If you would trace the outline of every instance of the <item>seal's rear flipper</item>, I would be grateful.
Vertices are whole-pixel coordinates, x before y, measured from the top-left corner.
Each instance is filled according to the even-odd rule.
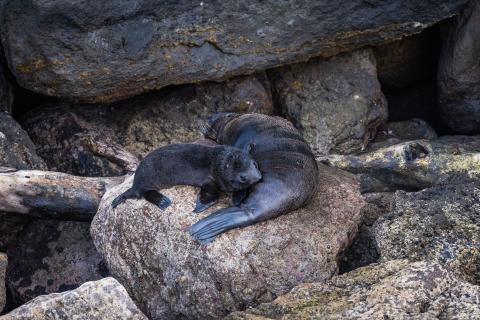
[[[138,193],[134,191],[135,190],[131,188],[129,189],[114,199],[111,204],[112,208],[115,208],[120,204],[126,201],[127,199],[132,198],[138,198]]]
[[[171,205],[172,201],[169,198],[162,194],[154,190],[150,190],[152,191],[147,191],[144,196],[146,200],[157,206],[162,210],[164,210]]]
[[[194,238],[202,244],[206,244],[210,242],[218,235],[231,229],[246,226],[254,223],[255,221],[250,213],[245,209],[238,207],[230,207],[218,211],[198,221],[198,222],[191,226],[190,233]]]

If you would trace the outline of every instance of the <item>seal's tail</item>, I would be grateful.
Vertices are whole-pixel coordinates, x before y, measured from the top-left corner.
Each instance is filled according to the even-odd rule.
[[[120,204],[124,202],[128,199],[131,198],[135,198],[137,195],[135,191],[131,188],[129,189],[114,199],[111,204],[112,208],[115,208]]]

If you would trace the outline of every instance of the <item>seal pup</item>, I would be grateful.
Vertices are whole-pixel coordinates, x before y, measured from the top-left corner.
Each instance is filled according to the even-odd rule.
[[[112,207],[114,208],[128,199],[133,198],[137,199],[143,197],[163,210],[167,208],[171,203],[170,199],[157,190],[168,188],[177,185],[188,185],[202,187],[198,195],[194,212],[200,212],[215,204],[220,195],[220,191],[231,192],[242,190],[261,180],[261,174],[256,163],[247,151],[230,146],[224,146],[218,145],[212,146],[196,144],[172,144],[155,150],[148,154],[140,163],[135,173],[132,187],[112,201]]]
[[[258,164],[263,179],[248,190],[237,191],[233,195],[234,206],[217,211],[195,223],[190,229],[191,235],[201,243],[205,244],[211,241],[218,235],[230,229],[248,226],[258,222],[273,218],[303,206],[309,201],[316,190],[318,171],[316,160],[310,148],[297,129],[288,120],[278,117],[252,113],[248,114],[220,113],[211,117],[204,135],[220,144],[233,146],[246,150],[250,149],[250,153]]]

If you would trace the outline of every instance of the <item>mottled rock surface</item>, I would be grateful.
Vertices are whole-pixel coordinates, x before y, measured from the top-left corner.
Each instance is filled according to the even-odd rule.
[[[361,175],[360,178],[363,192],[375,192],[394,191],[398,189],[409,190],[418,190],[435,185],[447,183],[453,181],[466,181],[480,179],[480,136],[444,136],[433,140],[417,140],[400,143],[387,147],[357,155],[331,155],[321,158],[323,162],[335,167]]]
[[[151,318],[172,319],[185,317],[191,319],[206,319],[222,317],[230,312],[271,300],[302,282],[323,281],[338,273],[337,260],[356,234],[364,201],[360,195],[357,182],[347,173],[320,165],[319,172],[319,191],[310,204],[303,208],[277,218],[245,228],[229,231],[206,246],[202,246],[192,239],[188,232],[190,225],[212,212],[228,205],[226,199],[203,214],[192,213],[197,190],[191,187],[176,187],[163,191],[174,203],[164,212],[144,200],[130,200],[113,210],[110,206],[113,199],[131,185],[131,179],[105,195],[92,223],[91,232],[96,246],[106,261],[110,271],[129,291],[141,309]]]
[[[147,317],[139,310],[131,299],[123,286],[114,279],[109,277],[104,279],[85,283],[77,289],[61,293],[56,293],[41,296],[23,305],[0,318],[3,320],[63,320],[67,319],[84,320],[115,320],[120,319],[143,320],[147,320]]]
[[[0,166],[11,167],[19,169],[41,169],[45,168],[43,160],[36,154],[35,147],[25,131],[20,126],[13,118],[4,112],[0,111]]]
[[[10,266],[8,272],[8,286],[15,304],[24,303],[40,295],[74,289],[85,282],[99,279],[109,274],[94,246],[89,233],[89,223],[49,220],[37,220],[28,225],[22,232],[15,245],[11,246],[8,251]]]
[[[260,74],[255,76],[239,77],[220,83],[207,83],[169,88],[112,104],[94,105],[64,105],[41,108],[26,115],[23,124],[37,146],[39,154],[46,160],[50,170],[59,171],[80,175],[95,176],[107,176],[123,174],[125,170],[115,162],[95,152],[91,146],[91,142],[102,141],[109,145],[117,145],[136,155],[144,156],[149,152],[161,146],[173,143],[191,142],[201,137],[201,122],[214,112],[226,111],[237,112],[253,112],[271,114],[273,109],[268,83],[264,75]]]
[[[393,200],[393,209],[391,213],[379,219],[376,224],[374,232],[382,261],[403,258],[418,260],[430,259],[445,264],[457,274],[464,279],[475,284],[480,284],[480,181],[475,182],[454,184],[435,187],[413,193],[397,192]]]
[[[381,193],[368,193],[363,195],[366,202],[367,202],[363,209],[362,219],[357,236],[345,252],[340,263],[340,273],[344,273],[377,262],[380,256],[374,233],[374,226],[376,221],[381,217],[391,211],[392,202],[394,193],[390,192],[385,192]]]
[[[0,253],[0,314],[3,310],[6,302],[5,279],[5,277],[7,269],[8,262],[7,255],[3,253]]]
[[[437,138],[437,135],[435,131],[428,123],[421,119],[414,118],[409,120],[393,122],[388,123],[378,132],[376,137],[369,145],[365,151],[372,151],[384,147],[390,146],[404,141],[424,139],[428,139],[428,140]]]
[[[43,94],[93,102],[107,101],[133,96],[146,91],[172,84],[223,79],[317,56],[326,57],[368,45],[377,45],[419,32],[425,28],[460,11],[467,0],[411,0],[373,1],[353,0],[340,5],[326,0],[312,2],[272,1],[233,1],[212,2],[174,1],[159,4],[151,1],[81,1],[31,0],[27,1],[7,0],[3,6],[3,14],[0,23],[1,36],[8,62],[19,84],[26,88]]]
[[[476,133],[480,133],[480,59],[478,58],[480,54],[480,20],[480,1],[476,0],[470,2],[461,15],[459,15],[450,27],[450,29],[445,37],[438,72],[439,102],[444,121],[456,132],[469,134]]]
[[[229,315],[228,320],[252,319],[358,319],[413,319],[417,320],[450,319],[476,319],[480,312],[480,287],[462,281],[441,265],[433,262],[420,262],[410,263],[405,260],[396,260],[390,262],[368,266],[334,278],[326,284],[316,283],[300,285],[287,294],[278,298],[274,302],[261,305],[254,309]]]
[[[317,59],[312,60],[307,63],[296,64],[276,69],[269,72],[275,99],[280,106],[282,112],[302,133],[304,137],[317,155],[327,154],[331,151],[335,153],[350,153],[361,150],[366,147],[370,139],[374,137],[378,127],[386,121],[388,116],[387,104],[378,81],[374,57],[370,48],[336,56],[327,60]]]

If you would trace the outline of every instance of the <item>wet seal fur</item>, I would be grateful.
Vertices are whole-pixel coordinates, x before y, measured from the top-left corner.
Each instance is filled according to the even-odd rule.
[[[164,210],[171,204],[171,200],[157,190],[169,188],[178,185],[188,185],[201,187],[194,212],[201,212],[217,202],[221,191],[228,192],[238,191],[247,188],[261,179],[261,174],[256,163],[248,152],[231,146],[224,146],[216,145],[212,146],[197,144],[172,144],[155,150],[149,154],[145,158],[139,165],[135,173],[132,187],[112,201],[112,207],[114,208],[128,199],[133,198],[137,199],[142,197]]]
[[[263,179],[248,190],[233,193],[234,206],[217,211],[195,223],[190,229],[191,235],[201,243],[205,244],[211,241],[218,235],[231,229],[248,226],[258,222],[273,218],[304,206],[312,197],[316,190],[318,171],[316,160],[309,146],[292,124],[283,118],[252,113],[248,114],[222,113],[211,116],[204,137],[212,139],[220,144],[233,146],[243,149],[251,149],[250,153],[257,162]]]

